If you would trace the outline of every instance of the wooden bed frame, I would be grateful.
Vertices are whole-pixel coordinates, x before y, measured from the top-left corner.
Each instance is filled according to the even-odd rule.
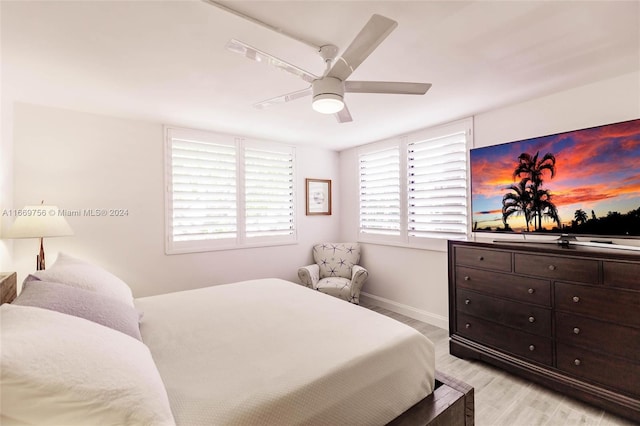
[[[474,391],[472,387],[443,373],[436,371],[435,391],[417,403],[388,424],[390,426],[474,426]],[[11,303],[17,296],[16,273],[0,273],[0,303]]]
[[[436,386],[434,392],[426,397],[392,421],[387,425],[394,426],[474,426],[474,388],[467,384],[443,373],[436,371]]]

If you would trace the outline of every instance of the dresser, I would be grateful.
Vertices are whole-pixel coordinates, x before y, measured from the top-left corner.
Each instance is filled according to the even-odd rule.
[[[555,244],[448,242],[450,353],[461,358],[479,359],[535,382],[640,423],[640,252],[579,246],[560,246]]]

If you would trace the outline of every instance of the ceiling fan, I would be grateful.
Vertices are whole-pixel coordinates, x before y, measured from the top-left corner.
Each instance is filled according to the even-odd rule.
[[[363,81],[349,81],[348,78],[357,68],[397,26],[397,22],[380,15],[374,14],[340,57],[336,59],[338,48],[333,45],[327,45],[320,47],[319,53],[326,65],[326,70],[322,76],[317,76],[238,40],[232,39],[227,43],[226,48],[233,52],[241,54],[252,60],[265,63],[294,75],[309,83],[310,87],[256,103],[255,107],[260,109],[312,95],[312,108],[320,113],[334,114],[340,123],[353,121],[350,113],[344,102],[344,93],[406,94],[423,95],[432,87],[429,83]]]

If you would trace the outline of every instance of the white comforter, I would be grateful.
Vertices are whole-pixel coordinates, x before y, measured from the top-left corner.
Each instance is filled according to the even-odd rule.
[[[430,393],[434,387],[434,347],[428,339],[413,329],[387,317],[293,283],[277,279],[263,279],[136,299],[136,306],[145,312],[140,328],[143,340],[149,347],[165,385],[176,422],[183,425],[283,425],[288,424],[331,425],[360,425],[385,424]]]

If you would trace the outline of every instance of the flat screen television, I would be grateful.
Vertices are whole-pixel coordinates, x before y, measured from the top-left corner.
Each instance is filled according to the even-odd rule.
[[[616,238],[640,238],[640,119],[627,121],[485,147],[470,149],[472,228],[474,232],[497,232],[505,234],[548,234]]]

